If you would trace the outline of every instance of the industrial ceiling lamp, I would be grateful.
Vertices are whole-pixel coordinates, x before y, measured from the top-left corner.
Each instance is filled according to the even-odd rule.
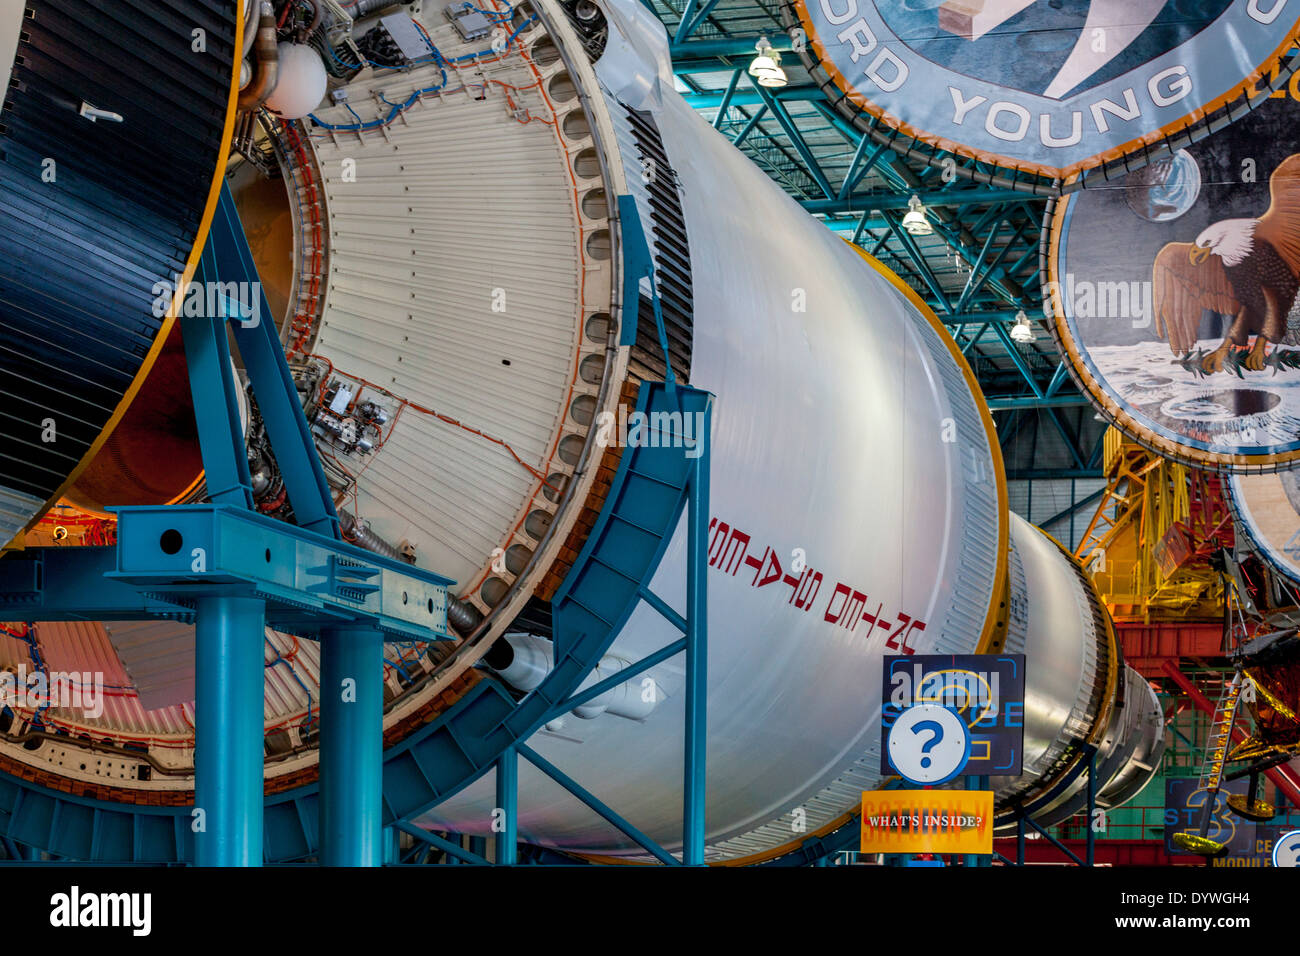
[[[1017,313],[1015,323],[1010,333],[1011,338],[1018,343],[1026,343],[1034,340],[1034,330],[1025,312],[1022,310]]]
[[[757,55],[751,63],[748,69],[748,74],[755,79],[758,85],[771,88],[777,88],[786,86],[788,81],[786,74],[780,65],[780,53],[774,50],[768,39],[764,36],[759,38],[756,44]]]
[[[903,219],[902,224],[905,230],[912,235],[922,236],[932,234],[933,228],[929,220],[924,206],[918,195],[913,195],[908,204],[908,210]]]

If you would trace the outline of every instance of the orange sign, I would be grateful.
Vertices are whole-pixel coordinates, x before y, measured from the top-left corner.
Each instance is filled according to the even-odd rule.
[[[947,853],[992,854],[993,791],[936,790],[917,790],[868,791],[863,793],[861,827],[861,851],[871,853]]]

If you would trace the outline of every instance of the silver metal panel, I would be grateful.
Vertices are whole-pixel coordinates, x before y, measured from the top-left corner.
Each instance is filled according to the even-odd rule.
[[[1011,579],[1010,614],[1004,652],[1027,655],[1023,776],[1017,778],[996,778],[990,783],[1003,799],[1032,787],[1063,753],[1071,740],[1084,740],[1092,730],[1095,714],[1089,703],[1098,680],[1098,638],[1091,606],[1080,574],[1052,540],[1017,515],[1012,515],[1010,566]]]
[[[141,706],[146,710],[154,710],[169,706],[193,702],[195,693],[194,658],[194,626],[171,621],[156,620],[152,621],[104,623],[108,637],[137,692]]]

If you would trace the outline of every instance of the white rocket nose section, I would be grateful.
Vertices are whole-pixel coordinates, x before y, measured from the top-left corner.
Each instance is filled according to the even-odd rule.
[[[620,3],[603,0],[598,4],[609,22],[609,33],[603,56],[596,64],[596,73],[602,84],[620,101],[636,109],[657,113],[662,107],[664,95],[673,93],[673,74],[667,34],[664,25],[640,3]]]

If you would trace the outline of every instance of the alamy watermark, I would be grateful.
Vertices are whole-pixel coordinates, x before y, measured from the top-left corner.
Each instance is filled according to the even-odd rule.
[[[85,718],[100,718],[104,712],[105,685],[102,672],[71,672],[36,670],[29,671],[26,664],[20,664],[17,669],[0,671],[0,705],[37,712],[47,709],[80,710]]]
[[[260,282],[184,282],[184,277],[178,274],[173,281],[161,280],[152,287],[154,298],[152,311],[155,318],[172,317],[230,319],[238,320],[244,328],[254,328],[260,325],[263,295]],[[182,296],[177,296],[177,288],[185,290]]]
[[[696,459],[703,453],[707,427],[704,412],[629,411],[626,405],[619,404],[617,411],[603,411],[596,416],[596,443],[599,447],[656,448],[683,448],[686,459]]]
[[[1071,273],[1066,275],[1064,282],[1052,281],[1048,283],[1045,292],[1045,310],[1055,308],[1058,312],[1076,319],[1099,318],[1128,319],[1133,328],[1143,328],[1151,326],[1153,311],[1152,280],[1116,281],[1097,281],[1078,279]]]

